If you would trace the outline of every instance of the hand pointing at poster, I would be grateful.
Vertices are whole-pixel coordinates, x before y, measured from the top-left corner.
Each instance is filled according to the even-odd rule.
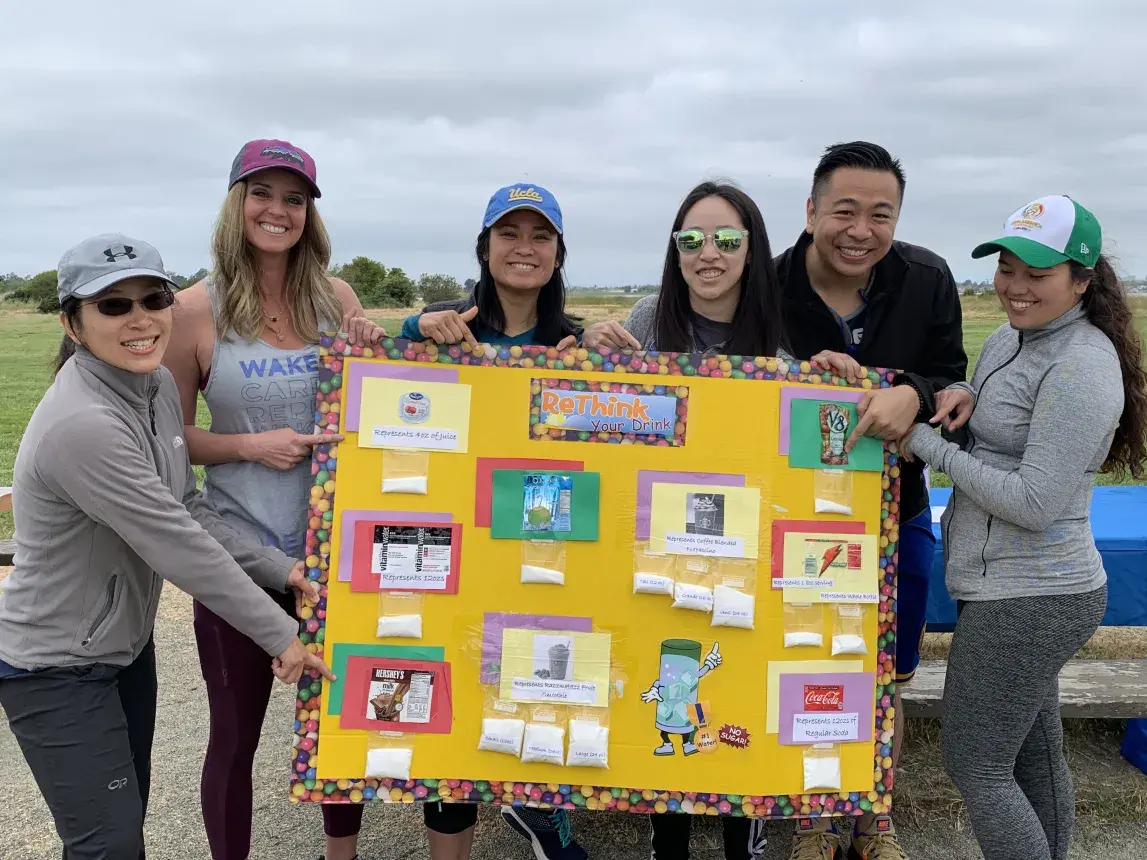
[[[723,663],[723,659],[719,651],[719,643],[715,641],[713,646],[709,653],[703,661],[704,670],[701,675],[713,670]]]

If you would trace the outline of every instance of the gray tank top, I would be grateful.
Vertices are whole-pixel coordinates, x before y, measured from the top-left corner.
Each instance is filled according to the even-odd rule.
[[[216,337],[208,379],[202,391],[211,415],[211,431],[226,434],[256,433],[288,427],[302,434],[313,434],[319,363],[317,345],[296,349],[280,349],[260,340],[249,343],[230,330],[228,342]],[[234,527],[266,545],[275,546],[294,558],[304,557],[312,467],[308,457],[287,472],[273,469],[258,463],[235,462],[209,466],[206,470],[205,495],[215,508]],[[206,284],[215,320],[219,309],[212,283]],[[320,318],[320,330],[333,328],[329,321]]]

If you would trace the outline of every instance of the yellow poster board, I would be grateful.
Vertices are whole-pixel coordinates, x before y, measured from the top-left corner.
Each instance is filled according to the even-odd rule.
[[[322,612],[304,611],[303,639],[341,675],[335,684],[308,677],[300,683],[291,793],[296,802],[436,801],[521,802],[641,812],[670,810],[778,817],[827,810],[858,814],[857,793],[877,812],[892,804],[882,747],[891,741],[881,705],[894,675],[894,595],[899,481],[895,453],[886,452],[884,472],[851,472],[847,514],[816,514],[813,469],[789,467],[784,390],[830,399],[848,384],[805,363],[647,353],[628,355],[526,347],[438,347],[386,339],[375,356],[326,337],[320,349],[322,371],[316,421],[323,431],[344,433],[342,444],[316,447],[307,564],[324,589]],[[864,574],[880,595],[863,618],[864,655],[831,656],[832,614],[826,606],[822,647],[785,648],[785,631],[784,546],[773,547],[777,533],[822,537],[831,528],[862,532]],[[815,682],[823,667],[846,677],[833,689],[847,692],[859,672],[876,682],[856,739],[838,743],[841,786],[810,789],[804,784],[803,744],[782,742],[771,726],[805,705],[779,693],[779,679],[799,674],[818,690],[809,703],[832,700]],[[609,731],[604,768],[535,761],[492,749],[485,720],[519,718],[529,724],[537,702],[550,704],[567,743],[569,718],[596,719]],[[429,407],[415,406],[417,425],[449,430],[456,447],[428,450],[422,492],[381,493],[383,450],[371,444],[375,426],[403,426],[396,413],[411,393],[428,395]],[[379,570],[424,563],[451,586],[412,600],[419,613],[405,635],[379,638]],[[408,773],[369,775],[367,754],[381,744],[410,750]],[[672,535],[734,537],[732,551],[694,553]],[[343,701],[373,707],[379,718],[343,719]],[[890,385],[891,373],[868,371],[858,388]],[[516,524],[514,539],[491,537],[491,521]],[[537,510],[545,511],[542,538],[528,539]]]

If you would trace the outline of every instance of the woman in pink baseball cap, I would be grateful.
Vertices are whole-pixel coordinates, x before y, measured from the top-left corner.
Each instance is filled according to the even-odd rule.
[[[214,266],[211,276],[177,294],[172,341],[165,360],[179,387],[185,416],[193,420],[200,391],[211,414],[210,431],[187,424],[185,436],[192,463],[206,466],[205,496],[235,530],[267,545],[305,556],[312,448],[326,451],[342,437],[316,435],[313,418],[318,380],[319,332],[342,328],[356,345],[376,345],[386,333],[363,315],[360,303],[348,283],[329,276],[330,241],[314,202],[320,196],[314,159],[300,148],[282,139],[246,142],[234,160],[212,243]],[[194,623],[201,666],[208,690],[211,730],[201,783],[203,817],[213,860],[246,860],[250,851],[252,808],[252,769],[273,678],[269,659],[248,638],[202,604],[196,603]],[[363,807],[346,804],[323,806],[327,860],[354,859]],[[278,595],[286,611],[295,612],[294,603]]]

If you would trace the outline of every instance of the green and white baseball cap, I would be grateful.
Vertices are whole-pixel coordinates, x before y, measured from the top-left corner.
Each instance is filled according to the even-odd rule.
[[[1039,198],[1012,213],[1005,222],[1003,235],[996,240],[978,245],[971,253],[972,258],[981,258],[1005,249],[1012,252],[1026,264],[1038,268],[1048,268],[1070,260],[1077,262],[1089,268],[1094,266],[1100,254],[1102,237],[1100,224],[1092,213],[1066,195],[1052,195]]]

